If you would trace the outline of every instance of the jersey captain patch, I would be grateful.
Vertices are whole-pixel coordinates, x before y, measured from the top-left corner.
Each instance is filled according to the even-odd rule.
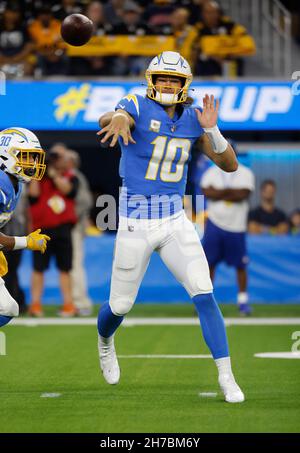
[[[153,132],[159,132],[160,130],[161,125],[161,121],[155,120],[156,119],[151,119],[150,123],[149,130]]]

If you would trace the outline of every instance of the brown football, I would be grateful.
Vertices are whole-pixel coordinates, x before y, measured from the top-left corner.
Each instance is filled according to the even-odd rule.
[[[93,22],[89,18],[82,14],[71,14],[64,19],[61,26],[61,35],[65,42],[71,45],[76,46],[81,46],[87,43],[90,39],[93,33],[94,29]]]

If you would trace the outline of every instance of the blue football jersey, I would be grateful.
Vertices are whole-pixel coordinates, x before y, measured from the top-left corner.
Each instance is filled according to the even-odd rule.
[[[191,149],[193,144],[204,132],[198,121],[194,107],[183,107],[180,115],[176,112],[173,120],[169,117],[162,105],[146,97],[138,95],[127,95],[117,104],[116,109],[122,109],[129,113],[135,121],[135,128],[131,134],[137,143],[125,146],[122,139],[119,140],[122,153],[120,163],[120,175],[123,182],[120,200],[120,215],[130,217],[135,211],[139,213],[136,217],[148,218],[161,217],[172,214],[182,209],[182,197],[184,196],[187,177],[187,168],[191,155]],[[170,205],[169,200],[174,200]]]
[[[13,214],[22,191],[22,184],[19,180],[18,185],[16,191],[8,175],[0,169],[0,229],[9,221]]]

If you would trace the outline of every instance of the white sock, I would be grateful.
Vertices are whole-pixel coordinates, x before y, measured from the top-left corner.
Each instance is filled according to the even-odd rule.
[[[238,299],[238,304],[244,304],[248,303],[248,293],[246,292],[239,292],[238,294],[237,301]]]
[[[102,344],[109,345],[112,343],[114,336],[113,334],[112,336],[105,338],[107,337],[101,337],[103,336],[99,335],[100,339],[102,343]]]
[[[220,376],[226,374],[232,374],[231,364],[231,360],[230,357],[223,357],[225,358],[215,359],[215,362],[218,369],[219,375]]]

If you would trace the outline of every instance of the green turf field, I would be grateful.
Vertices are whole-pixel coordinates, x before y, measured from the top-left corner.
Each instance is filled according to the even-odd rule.
[[[190,317],[195,315],[194,307],[192,303],[164,304],[152,304],[148,303],[146,304],[136,303],[134,307],[127,316],[130,317],[142,317],[146,316],[155,317]],[[253,306],[253,316],[258,317],[300,317],[300,304],[257,304]],[[229,317],[239,317],[239,315],[236,304],[220,304],[220,307],[224,316]],[[54,305],[45,305],[43,309],[46,316],[56,316],[60,306]],[[100,305],[94,304],[93,315],[97,317]]]
[[[120,358],[121,380],[119,385],[111,387],[104,382],[99,371],[97,349],[97,332],[94,326],[8,326],[1,331],[6,333],[7,356],[0,356],[1,407],[0,420],[0,432],[173,432],[300,432],[300,360],[268,359],[255,358],[253,353],[290,351],[292,343],[291,336],[294,331],[300,330],[300,326],[282,326],[229,326],[228,334],[236,377],[246,395],[247,400],[244,404],[231,405],[223,401],[218,389],[216,369],[212,359],[176,359]],[[121,327],[117,335],[116,346],[119,355],[142,354],[208,354],[198,327],[194,326],[155,326]],[[217,392],[217,397],[200,397],[201,392]],[[41,397],[43,393],[59,393],[55,398]]]

